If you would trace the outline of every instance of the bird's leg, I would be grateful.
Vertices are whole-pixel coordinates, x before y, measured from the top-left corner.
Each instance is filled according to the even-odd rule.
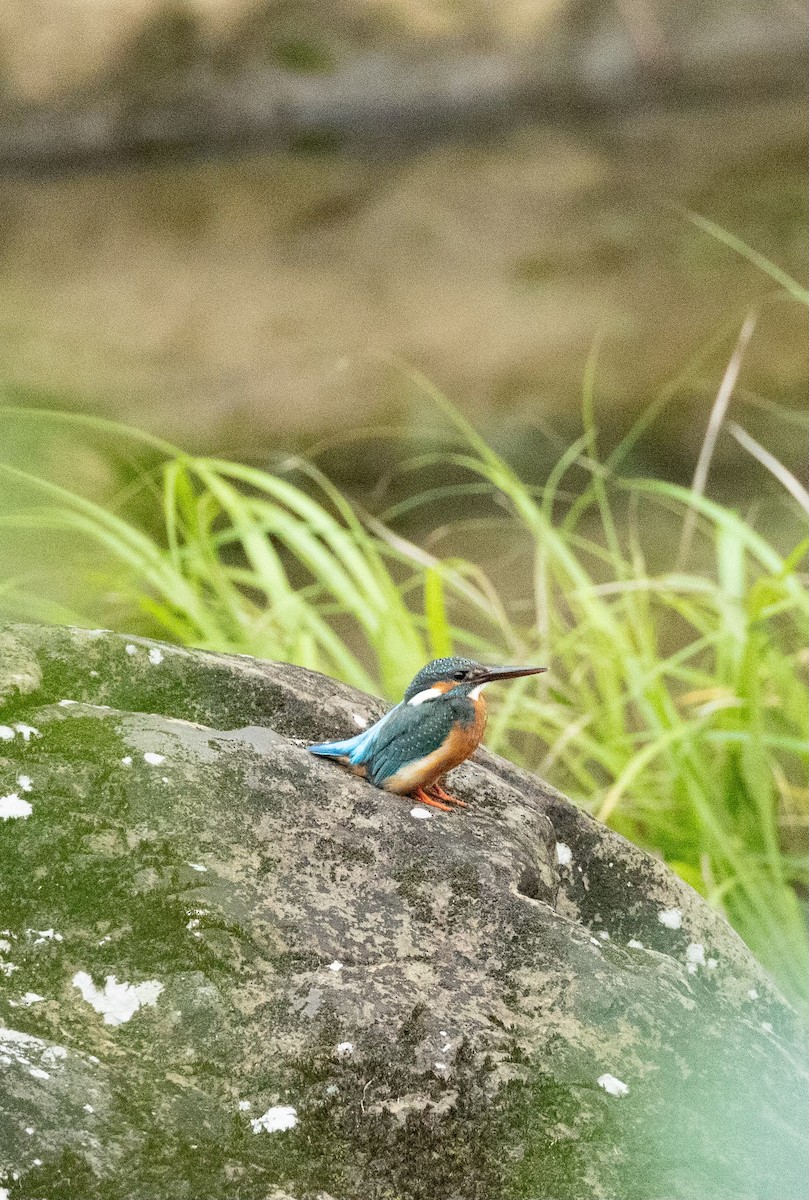
[[[431,798],[423,788],[419,787],[413,792],[413,797],[422,803],[430,807],[436,808],[442,811],[450,813],[453,812],[451,808],[435,799]]]
[[[466,803],[453,795],[446,792],[438,783],[433,783],[430,788],[431,794],[439,800],[449,804],[461,807],[467,807]]]

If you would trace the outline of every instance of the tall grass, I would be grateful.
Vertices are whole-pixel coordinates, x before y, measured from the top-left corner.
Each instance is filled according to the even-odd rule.
[[[540,771],[603,820],[657,854],[722,911],[792,996],[805,1000],[809,955],[798,893],[806,893],[806,862],[794,842],[806,815],[807,701],[806,683],[807,586],[799,571],[805,544],[785,557],[736,512],[706,496],[702,486],[688,489],[660,480],[622,477],[621,462],[630,442],[600,461],[593,410],[594,362],[585,387],[585,433],[561,457],[543,488],[528,487],[447,400],[424,380],[416,380],[456,435],[457,450],[425,456],[411,467],[440,466],[466,478],[412,496],[397,508],[372,518],[359,512],[308,461],[276,474],[216,458],[194,457],[140,432],[98,420],[5,406],[2,422],[23,418],[125,444],[138,465],[133,486],[107,507],[43,476],[0,466],[19,499],[0,512],[0,529],[91,541],[99,549],[78,621],[109,620],[109,592],[115,593],[115,620],[185,644],[293,661],[396,700],[409,677],[431,656],[460,651],[484,659],[547,662],[550,675],[505,689],[486,739],[491,748]],[[428,553],[398,532],[407,513],[425,507],[450,523],[459,492],[492,504],[504,540],[519,547],[532,601],[528,616],[476,563]],[[40,581],[0,580],[0,611],[19,617],[54,615],[42,606]],[[676,567],[659,567],[661,529],[681,551]],[[55,572],[65,594],[76,563],[68,556]],[[572,473],[578,484],[569,494],[562,488]]]

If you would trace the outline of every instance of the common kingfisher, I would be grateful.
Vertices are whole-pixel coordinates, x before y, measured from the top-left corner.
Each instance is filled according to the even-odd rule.
[[[548,668],[542,667],[484,666],[466,658],[448,657],[434,660],[419,671],[406,690],[403,700],[368,729],[348,739],[309,746],[311,753],[334,759],[383,790],[402,795],[411,795],[428,806],[451,813],[450,803],[464,807],[464,803],[443,790],[437,781],[473,753],[481,741],[486,723],[486,705],[481,692],[486,683],[539,674]]]

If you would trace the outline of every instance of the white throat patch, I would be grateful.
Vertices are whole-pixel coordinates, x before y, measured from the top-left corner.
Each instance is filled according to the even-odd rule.
[[[440,696],[444,694],[442,690],[436,687],[431,687],[420,692],[413,697],[408,701],[408,705],[417,706],[432,699]]]
[[[480,684],[472,690],[469,694],[469,699],[474,701],[478,699],[480,695],[485,684]]]

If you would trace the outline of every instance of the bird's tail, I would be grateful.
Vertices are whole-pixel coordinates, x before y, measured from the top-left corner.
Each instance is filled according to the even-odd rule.
[[[309,751],[317,755],[326,757],[346,760],[353,767],[357,767],[367,762],[371,755],[380,730],[392,715],[400,709],[402,705],[397,705],[373,725],[348,739],[309,746]]]
[[[353,763],[360,761],[361,756],[367,740],[367,730],[351,738],[342,740],[313,745],[308,748],[311,753],[328,758],[346,759]]]

